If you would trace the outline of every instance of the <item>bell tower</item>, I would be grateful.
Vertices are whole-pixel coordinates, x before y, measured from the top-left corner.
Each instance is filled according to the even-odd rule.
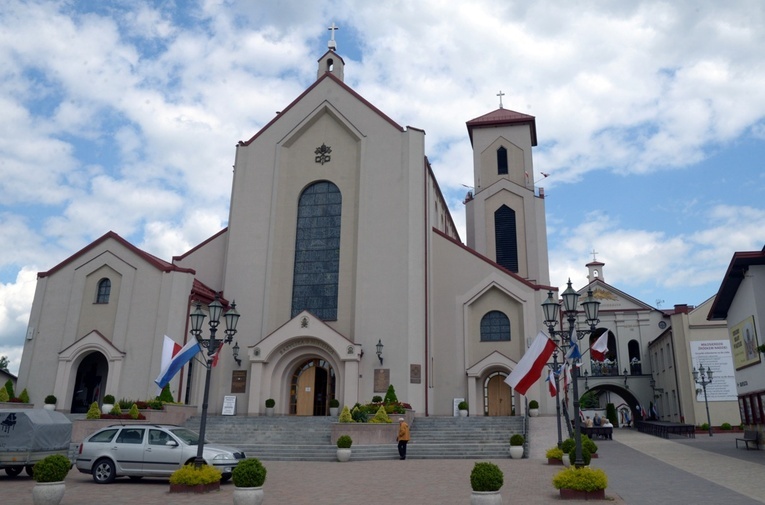
[[[504,268],[526,279],[543,284],[549,283],[549,275],[543,190],[536,194],[533,179],[532,147],[537,145],[535,117],[503,108],[501,99],[504,94],[500,92],[500,108],[494,111],[466,122],[473,150],[474,172],[474,189],[466,199],[467,245],[491,259]]]
[[[331,32],[331,37],[328,43],[328,50],[318,61],[317,79],[321,78],[327,72],[331,73],[344,82],[344,60],[336,53],[337,45],[335,39],[335,31],[339,29],[334,23],[327,29]]]

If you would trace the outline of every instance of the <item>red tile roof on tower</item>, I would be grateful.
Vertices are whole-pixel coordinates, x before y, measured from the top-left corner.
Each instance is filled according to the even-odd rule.
[[[535,117],[507,109],[499,108],[499,109],[473,119],[466,123],[471,142],[473,141],[473,129],[477,127],[488,127],[501,126],[513,124],[529,124],[531,132],[531,142],[532,146],[537,146],[537,138],[535,121]]]

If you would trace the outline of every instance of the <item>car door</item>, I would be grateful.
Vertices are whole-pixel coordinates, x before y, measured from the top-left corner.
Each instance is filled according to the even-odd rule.
[[[168,475],[179,468],[182,464],[183,451],[180,445],[170,434],[163,430],[151,428],[148,431],[148,437],[144,457],[143,470],[145,475]]]
[[[141,475],[143,470],[143,464],[145,448],[144,440],[146,429],[142,427],[124,427],[115,440],[113,453],[117,466],[117,474],[122,475]]]

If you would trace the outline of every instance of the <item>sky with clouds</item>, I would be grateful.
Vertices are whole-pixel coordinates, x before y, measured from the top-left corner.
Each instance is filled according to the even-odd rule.
[[[0,272],[0,355],[10,356],[10,371],[17,372],[38,272],[47,270],[111,229],[147,251],[169,261],[226,226],[236,142],[251,137],[316,79],[317,59],[326,51],[330,23],[336,22],[338,51],[346,63],[345,82],[398,123],[424,129],[428,156],[464,239],[464,196],[472,181],[472,157],[465,122],[498,108],[501,89],[504,107],[536,117],[539,143],[534,152],[534,179],[545,191],[552,284],[584,286],[592,250],[604,264],[605,281],[655,307],[702,303],[715,294],[734,251],[763,249],[765,237],[765,4],[759,0],[642,2],[479,0],[463,2],[433,0],[368,2],[359,0],[37,1],[5,0],[0,6]]]

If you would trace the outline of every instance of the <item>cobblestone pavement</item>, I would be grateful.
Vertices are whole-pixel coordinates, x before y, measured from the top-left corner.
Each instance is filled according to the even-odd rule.
[[[615,430],[614,441],[598,441],[600,457],[592,462],[593,466],[604,468],[610,479],[606,494],[611,504],[678,503],[724,503],[728,505],[751,505],[765,502],[765,484],[761,477],[765,464],[765,451],[735,451],[735,435],[715,435],[714,440],[698,439],[667,440],[627,430]],[[409,460],[403,461],[351,461],[347,463],[325,462],[264,462],[268,472],[264,504],[315,505],[339,505],[386,500],[428,505],[435,504],[468,504],[470,500],[469,475],[475,460]],[[175,504],[218,505],[233,503],[233,483],[222,484],[220,491],[202,495],[169,494],[167,479],[145,479],[135,482],[123,478],[110,485],[96,485],[89,476],[72,470],[66,480],[67,489],[61,505],[92,503],[143,505]],[[541,504],[560,503],[558,493],[551,485],[552,476],[562,467],[548,466],[544,457],[544,449],[554,445],[557,436],[547,420],[532,423],[532,444],[536,445],[528,460],[492,460],[504,471],[505,483],[501,491],[505,504]],[[31,490],[34,484],[25,474],[12,480],[3,473],[0,477],[0,503],[7,505],[32,504]]]

